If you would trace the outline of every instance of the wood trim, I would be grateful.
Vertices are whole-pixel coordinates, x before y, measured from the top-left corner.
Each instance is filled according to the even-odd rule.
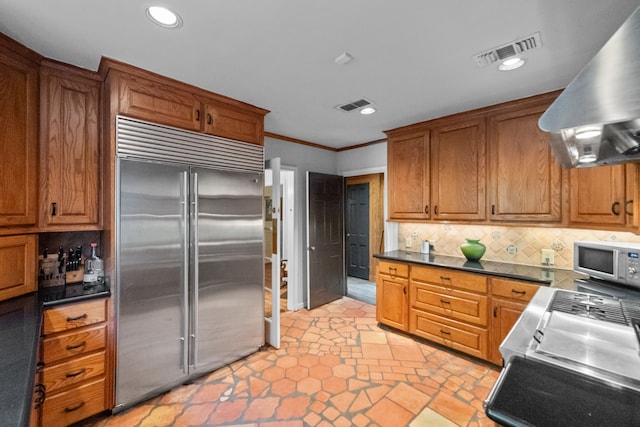
[[[338,149],[331,147],[326,146],[319,144],[306,141],[277,134],[265,131],[264,136],[284,141],[293,143],[312,147],[326,150],[336,152],[338,151]]]
[[[79,77],[94,81],[102,82],[103,78],[99,73],[83,68],[68,64],[49,58],[44,58],[40,63],[41,67],[46,67],[49,73],[68,78],[70,73],[75,78]]]
[[[369,263],[369,281],[376,282],[376,272],[377,258],[372,257],[374,253],[382,252],[384,248],[383,240],[384,236],[384,175],[383,173],[365,175],[346,178],[346,185],[369,183],[369,246],[370,250]],[[379,244],[382,244],[382,248],[380,248]]]
[[[4,50],[9,51],[15,53],[37,64],[41,62],[43,58],[43,56],[22,44],[4,34],[0,32],[0,51]]]
[[[382,138],[384,139],[380,139],[355,145],[345,147],[337,148],[336,151],[339,151],[338,152],[361,148],[385,142],[387,141],[387,138]]]

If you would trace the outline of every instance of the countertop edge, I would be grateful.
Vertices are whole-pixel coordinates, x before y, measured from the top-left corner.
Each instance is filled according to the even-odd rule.
[[[498,261],[482,261],[478,262],[468,261],[464,258],[445,255],[433,254],[424,254],[413,252],[398,250],[381,253],[373,254],[374,258],[420,265],[445,268],[479,274],[525,281],[532,282],[541,286],[553,286],[554,281],[562,281],[575,278],[576,274],[573,270],[569,270],[550,267],[525,265],[512,263],[505,263]],[[495,266],[505,268],[519,268],[525,270],[535,271],[538,275],[528,274],[522,274],[490,268]],[[556,275],[568,277],[557,278]],[[540,277],[543,275],[548,276],[548,278]]]

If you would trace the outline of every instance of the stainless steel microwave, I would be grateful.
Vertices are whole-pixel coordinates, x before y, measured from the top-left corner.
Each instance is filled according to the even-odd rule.
[[[630,286],[640,288],[640,244],[616,242],[599,242],[577,241],[574,244],[574,271],[587,274],[594,278]]]

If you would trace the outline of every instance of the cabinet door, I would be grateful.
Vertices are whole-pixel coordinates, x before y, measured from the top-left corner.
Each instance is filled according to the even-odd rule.
[[[570,223],[575,224],[618,224],[622,225],[626,224],[625,203],[625,166],[621,165],[590,168],[574,169],[570,170]]]
[[[41,82],[42,94],[42,111],[43,135],[41,147],[42,170],[41,227],[78,225],[84,230],[88,224],[99,228],[100,218],[100,189],[99,136],[99,99],[100,87],[99,82],[81,79],[65,78],[52,74],[43,69]]]
[[[0,221],[0,227],[13,226],[35,225],[37,220],[38,162],[38,77],[36,65],[0,51]]]
[[[262,116],[239,111],[227,106],[208,103],[205,106],[205,132],[214,135],[236,140],[262,145],[264,137],[263,120]]]
[[[484,119],[462,122],[432,130],[431,137],[431,199],[433,206],[433,218],[444,220],[482,220],[486,219],[485,199],[486,177],[485,138],[486,132]]]
[[[390,137],[388,141],[388,165],[389,183],[388,192],[390,215],[390,219],[429,219],[429,213],[429,133],[417,133],[409,135]]]
[[[128,116],[170,126],[196,131],[201,131],[201,104],[193,95],[170,86],[161,84],[137,77],[119,74],[119,112]]]
[[[490,116],[488,137],[490,174],[489,195],[490,219],[500,221],[541,222],[561,222],[561,182],[562,168],[552,157],[548,135],[537,127],[538,119],[549,105],[545,104],[506,113]]]
[[[37,245],[37,235],[20,235],[14,236],[0,237],[0,301],[11,298],[37,290],[36,271]]]
[[[502,356],[499,351],[499,346],[506,337],[517,321],[524,310],[527,303],[523,302],[506,300],[494,297],[492,300],[492,312],[493,316],[491,325],[490,338],[490,343],[489,360],[497,365],[502,365]]]
[[[408,280],[403,278],[388,276],[384,274],[377,274],[376,304],[376,317],[379,322],[384,324],[404,331],[408,331]]]

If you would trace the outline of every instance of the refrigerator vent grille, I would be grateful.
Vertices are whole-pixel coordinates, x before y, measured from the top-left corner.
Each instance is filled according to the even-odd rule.
[[[117,133],[117,157],[130,157],[143,159],[208,167],[224,170],[239,171],[264,171],[264,165],[263,146],[218,137],[184,130],[117,115],[116,121]]]

